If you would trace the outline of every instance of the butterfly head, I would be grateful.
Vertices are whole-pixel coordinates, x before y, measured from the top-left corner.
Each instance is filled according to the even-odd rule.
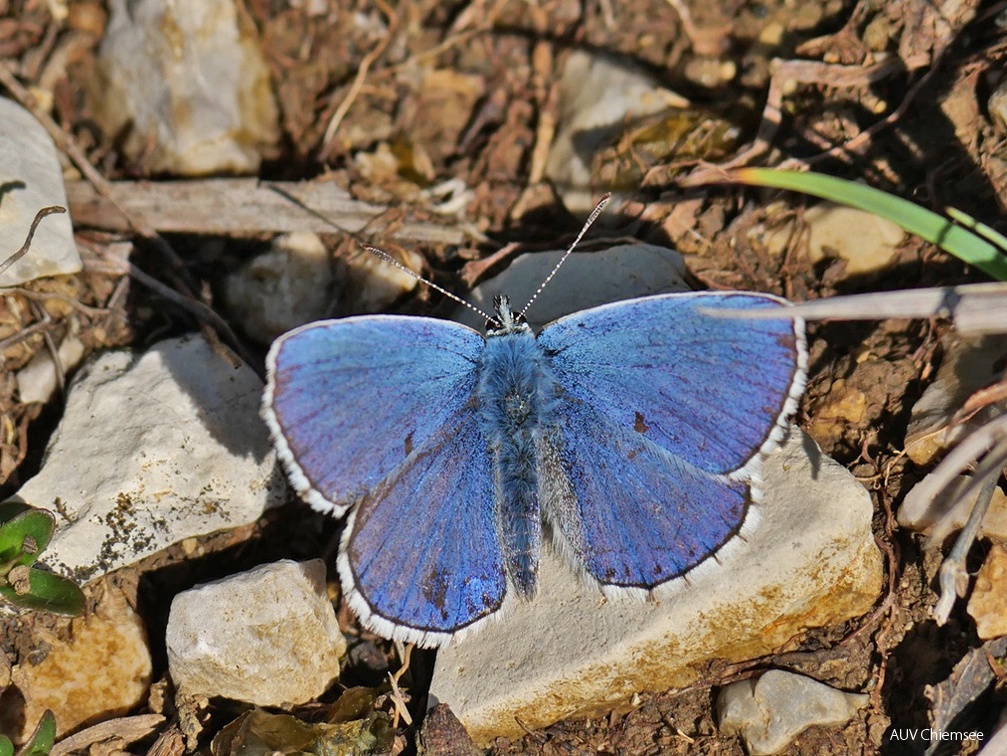
[[[509,297],[497,294],[494,298],[494,317],[486,322],[487,335],[492,336],[518,332],[530,332],[530,328],[522,313],[515,313],[511,308]]]

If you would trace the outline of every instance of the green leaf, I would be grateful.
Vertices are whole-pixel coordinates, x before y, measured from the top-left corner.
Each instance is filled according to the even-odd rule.
[[[55,519],[51,512],[42,509],[30,508],[13,516],[0,526],[0,561],[10,567],[19,564],[30,565],[36,561],[40,553],[50,542],[55,526]]]
[[[56,722],[52,711],[46,710],[31,737],[20,750],[18,756],[45,756],[50,752],[55,742],[56,730]]]
[[[812,172],[800,172],[755,168],[747,168],[727,173],[727,180],[732,182],[798,191],[867,211],[896,223],[906,230],[936,245],[997,280],[1007,280],[1007,255],[988,239],[994,237],[985,233],[976,233],[947,218],[887,192],[850,181]]]
[[[3,735],[0,735],[0,756],[14,756],[15,750],[13,744],[9,738]]]
[[[0,597],[4,598],[16,605],[24,608],[49,612],[62,615],[77,616],[83,612],[85,598],[83,593],[77,585],[64,577],[37,569],[30,568],[28,572],[28,592],[19,595],[9,583],[0,583]]]

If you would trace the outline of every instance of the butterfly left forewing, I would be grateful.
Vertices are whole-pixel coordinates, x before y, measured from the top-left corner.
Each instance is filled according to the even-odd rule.
[[[464,326],[431,318],[368,315],[312,323],[284,334],[273,343],[267,358],[268,380],[262,410],[279,456],[296,490],[316,509],[339,516],[376,484],[471,400],[484,341],[480,334]]]

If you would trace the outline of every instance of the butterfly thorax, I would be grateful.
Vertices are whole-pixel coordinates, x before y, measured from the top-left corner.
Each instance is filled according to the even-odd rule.
[[[507,573],[518,595],[526,599],[534,596],[541,543],[542,522],[539,498],[538,473],[538,445],[545,429],[549,428],[556,399],[555,384],[546,356],[536,341],[530,327],[510,311],[506,298],[498,298],[495,317],[501,327],[488,331],[477,388],[477,399],[483,432],[495,472],[495,503],[497,527],[502,542]]]

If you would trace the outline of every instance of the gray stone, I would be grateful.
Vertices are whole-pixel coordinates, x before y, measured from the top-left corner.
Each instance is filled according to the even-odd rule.
[[[953,333],[942,339],[943,359],[934,378],[912,409],[906,432],[904,447],[908,456],[918,465],[925,465],[933,461],[938,455],[990,419],[984,412],[953,425],[951,421],[971,394],[995,381],[999,375],[998,362],[1007,351],[1007,334],[965,336]]]
[[[256,38],[241,27],[233,0],[208,3],[201,0],[110,0],[110,18],[98,55],[95,77],[87,91],[98,122],[109,136],[128,129],[123,149],[132,160],[143,158],[146,171],[179,175],[250,174],[258,170],[262,151],[278,141],[278,116],[265,60]]]
[[[318,236],[308,231],[278,235],[271,243],[271,248],[250,260],[225,280],[225,295],[228,308],[249,336],[266,345],[282,334],[301,325],[338,314],[379,312],[419,285],[418,279],[366,250],[359,249],[347,257],[335,260]],[[418,253],[402,250],[397,259],[412,271],[422,270],[423,260]]]
[[[954,478],[946,493],[935,498],[929,475],[914,485],[906,495],[897,513],[897,520],[900,527],[928,534],[940,523],[940,532],[945,536],[960,529],[965,525],[978,497],[978,491],[964,498],[956,494],[971,484],[972,476],[960,475]],[[993,495],[980,527],[980,535],[1007,542],[1007,494],[998,487],[993,490]]]
[[[811,261],[816,262],[829,258],[839,258],[846,262],[846,276],[870,274],[886,268],[898,252],[905,234],[904,228],[874,213],[829,202],[822,202],[804,211],[802,228],[806,229],[808,254]],[[780,254],[790,244],[795,232],[793,220],[769,232],[762,228],[754,231],[773,254]],[[851,234],[849,229],[856,229],[856,234]]]
[[[331,315],[333,278],[331,255],[317,234],[309,232],[294,232],[273,238],[270,249],[254,257],[227,278],[225,282],[225,298],[229,311],[241,325],[246,334],[263,344],[268,344],[282,333],[309,322]]]
[[[326,596],[325,565],[320,559],[302,563],[283,560],[179,593],[172,602],[166,634],[169,669],[176,688],[182,696],[219,696],[260,706],[280,706],[306,702],[324,693],[339,676],[339,660],[347,648],[331,603]]]
[[[39,350],[25,367],[16,373],[19,400],[24,403],[38,402],[42,403],[47,402],[57,388],[57,366],[48,350]],[[85,347],[77,335],[77,321],[72,321],[71,325],[72,331],[61,341],[57,350],[60,371],[69,372],[79,364],[85,352]]]
[[[0,97],[0,264],[24,246],[30,227],[40,209],[54,205],[68,208],[63,176],[55,145],[43,126],[26,110],[11,100]],[[38,278],[80,272],[82,265],[74,238],[69,212],[47,216],[39,224],[27,253],[0,275],[0,287],[13,286]]]
[[[32,505],[54,510],[58,527],[42,561],[60,573],[84,582],[136,561],[182,539],[252,522],[268,507],[284,502],[285,492],[266,429],[257,415],[263,384],[253,371],[231,355],[238,368],[201,338],[194,336],[162,341],[145,352],[113,351],[86,363],[69,389],[64,415],[48,447],[40,472],[20,489],[16,497]]]
[[[721,732],[741,735],[751,756],[766,756],[781,753],[807,728],[814,725],[843,725],[853,717],[859,709],[869,703],[869,695],[846,693],[804,676],[780,670],[771,670],[760,677],[733,683],[722,690],[716,703]]]
[[[681,254],[674,250],[654,245],[640,243],[620,245],[599,251],[578,251],[571,255],[543,293],[529,310],[527,320],[536,333],[544,325],[564,315],[594,306],[636,297],[690,290],[685,280],[686,268]],[[501,274],[476,287],[465,299],[488,314],[492,313],[494,296],[504,294],[510,297],[512,306],[518,309],[523,308],[564,254],[563,250],[525,254],[519,257]],[[485,325],[484,316],[459,306],[453,315],[454,319],[482,332]]]
[[[339,306],[340,312],[367,313],[378,312],[391,305],[420,284],[418,278],[395,266],[388,263],[367,250],[360,249],[346,258],[343,273],[345,281]],[[424,259],[417,252],[399,247],[395,252],[387,253],[412,272],[423,271]]]

